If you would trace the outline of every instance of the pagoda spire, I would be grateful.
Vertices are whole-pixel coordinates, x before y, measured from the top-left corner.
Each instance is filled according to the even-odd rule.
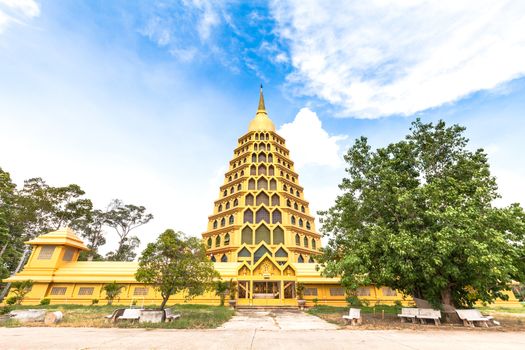
[[[258,108],[257,113],[261,113],[260,112],[266,113],[265,104],[264,102],[263,87],[261,83],[260,88],[260,95]]]

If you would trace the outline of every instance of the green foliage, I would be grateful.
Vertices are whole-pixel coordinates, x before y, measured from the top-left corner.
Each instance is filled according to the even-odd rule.
[[[213,289],[213,281],[218,275],[206,255],[205,248],[197,237],[185,237],[183,233],[168,229],[157,238],[156,242],[148,244],[139,259],[139,267],[135,275],[137,281],[152,285],[159,291],[163,299],[160,309],[163,309],[169,297],[174,294],[181,292],[185,292],[185,298],[189,299],[202,294],[209,289]]]
[[[237,287],[238,284],[236,280],[230,279],[229,284],[229,292],[230,300],[234,300],[236,299]]]
[[[31,280],[26,280],[22,281],[18,281],[11,283],[11,291],[15,300],[16,304],[21,304],[26,295],[30,292],[33,286],[34,282]]]
[[[319,299],[317,297],[313,299],[314,306],[318,306]]]
[[[48,298],[44,298],[40,300],[40,305],[50,305],[50,301],[52,301]]]
[[[297,299],[299,300],[303,300],[304,298],[304,291],[305,287],[303,283],[299,282],[296,285],[296,289]]]
[[[328,276],[341,276],[342,283],[351,290],[367,284],[385,285],[413,296],[426,299],[435,305],[440,303],[459,306],[469,306],[478,301],[488,302],[503,296],[502,291],[508,289],[511,280],[523,281],[525,272],[525,244],[525,215],[518,203],[505,208],[496,208],[491,204],[498,196],[496,182],[490,173],[487,157],[483,150],[470,151],[466,148],[468,141],[463,135],[464,128],[456,125],[447,128],[444,122],[424,124],[418,120],[413,123],[410,134],[403,140],[372,151],[366,138],[357,139],[345,156],[348,176],[340,186],[343,193],[337,198],[334,206],[321,214],[324,225],[322,231],[331,238],[321,261],[325,267],[324,274]]]
[[[124,287],[123,285],[117,284],[115,280],[114,282],[104,285],[102,289],[106,294],[106,301],[107,299],[109,305],[112,305],[114,299],[118,297]]]
[[[355,295],[350,295],[346,297],[346,300],[349,306],[355,307],[359,307],[363,306],[363,302]]]
[[[216,281],[215,282],[215,294],[219,296],[220,298],[220,306],[224,306],[225,299],[226,293],[228,290],[228,283],[221,279]]]
[[[99,299],[95,298],[91,300],[91,305],[97,305],[99,303]]]
[[[12,306],[8,304],[8,305],[0,307],[0,315],[4,315],[10,313],[13,309],[13,307]]]
[[[18,302],[18,298],[16,296],[12,296],[8,298],[5,301],[7,305],[13,305],[17,303]]]

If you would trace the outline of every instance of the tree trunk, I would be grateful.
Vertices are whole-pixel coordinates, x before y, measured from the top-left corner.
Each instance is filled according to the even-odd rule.
[[[461,321],[459,317],[455,311],[454,300],[453,302],[452,291],[449,285],[446,288],[441,291],[441,300],[443,307],[443,314],[446,321],[452,323],[457,323]]]
[[[165,297],[163,295],[163,299],[161,304],[160,307],[161,310],[164,310],[166,304],[169,298],[169,296]]]
[[[0,251],[0,257],[3,255],[6,250],[8,243],[4,244],[4,245]]]
[[[26,246],[25,245],[24,251],[15,270],[12,274],[11,276],[12,276],[19,272],[23,266],[31,249],[30,247]],[[11,283],[7,283],[6,285],[0,294],[0,302],[4,299],[10,289]]]

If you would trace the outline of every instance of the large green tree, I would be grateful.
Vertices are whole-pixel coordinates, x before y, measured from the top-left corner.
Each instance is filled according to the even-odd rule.
[[[373,151],[364,137],[357,139],[346,155],[348,177],[343,180],[340,187],[343,192],[328,211],[322,212],[323,232],[330,237],[322,259],[327,276],[340,276],[343,284],[352,290],[361,285],[375,284],[389,286],[412,296],[426,299],[433,303],[460,306],[472,305],[476,301],[490,302],[499,297],[505,297],[501,292],[508,289],[510,280],[523,281],[525,272],[525,216],[522,208],[517,204],[502,208],[493,207],[493,202],[498,196],[495,178],[491,176],[487,156],[482,149],[472,151],[467,148],[468,141],[464,136],[464,128],[457,125],[447,127],[443,121],[425,124],[418,120],[412,124],[411,133],[403,140]]]
[[[157,238],[156,242],[148,244],[139,259],[139,267],[135,275],[137,281],[152,285],[159,291],[163,299],[160,308],[164,308],[169,297],[174,294],[184,292],[187,299],[203,294],[207,289],[213,289],[213,279],[218,276],[206,254],[206,250],[200,239],[193,237],[185,237],[183,233],[168,229]]]

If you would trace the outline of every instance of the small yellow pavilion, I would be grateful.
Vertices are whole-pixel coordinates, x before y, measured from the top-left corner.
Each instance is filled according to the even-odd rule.
[[[321,276],[315,261],[321,247],[321,238],[316,230],[314,218],[310,213],[309,204],[305,197],[284,139],[275,132],[275,126],[267,113],[261,86],[258,109],[248,128],[248,132],[239,138],[213,210],[208,219],[208,229],[202,235],[209,257],[224,280],[238,280],[238,306],[296,306],[296,284],[302,282],[305,286],[304,294],[308,304],[346,305],[344,289],[337,278],[326,278]],[[23,271],[8,279],[9,282],[31,279],[35,282],[33,288],[24,300],[24,304],[38,304],[42,298],[48,298],[54,303],[90,304],[95,299],[105,302],[102,288],[106,283],[116,282],[124,286],[117,303],[126,304],[134,301],[145,304],[161,303],[161,296],[153,287],[139,283],[134,278],[138,262],[110,262],[78,261],[79,252],[88,248],[69,228],[42,235],[26,243],[33,245],[33,251]],[[358,297],[372,304],[391,304],[399,300],[404,304],[412,302],[387,287],[364,286],[358,289]],[[194,299],[192,303],[216,304],[220,299],[212,291]],[[170,297],[170,303],[184,302],[183,294]]]

